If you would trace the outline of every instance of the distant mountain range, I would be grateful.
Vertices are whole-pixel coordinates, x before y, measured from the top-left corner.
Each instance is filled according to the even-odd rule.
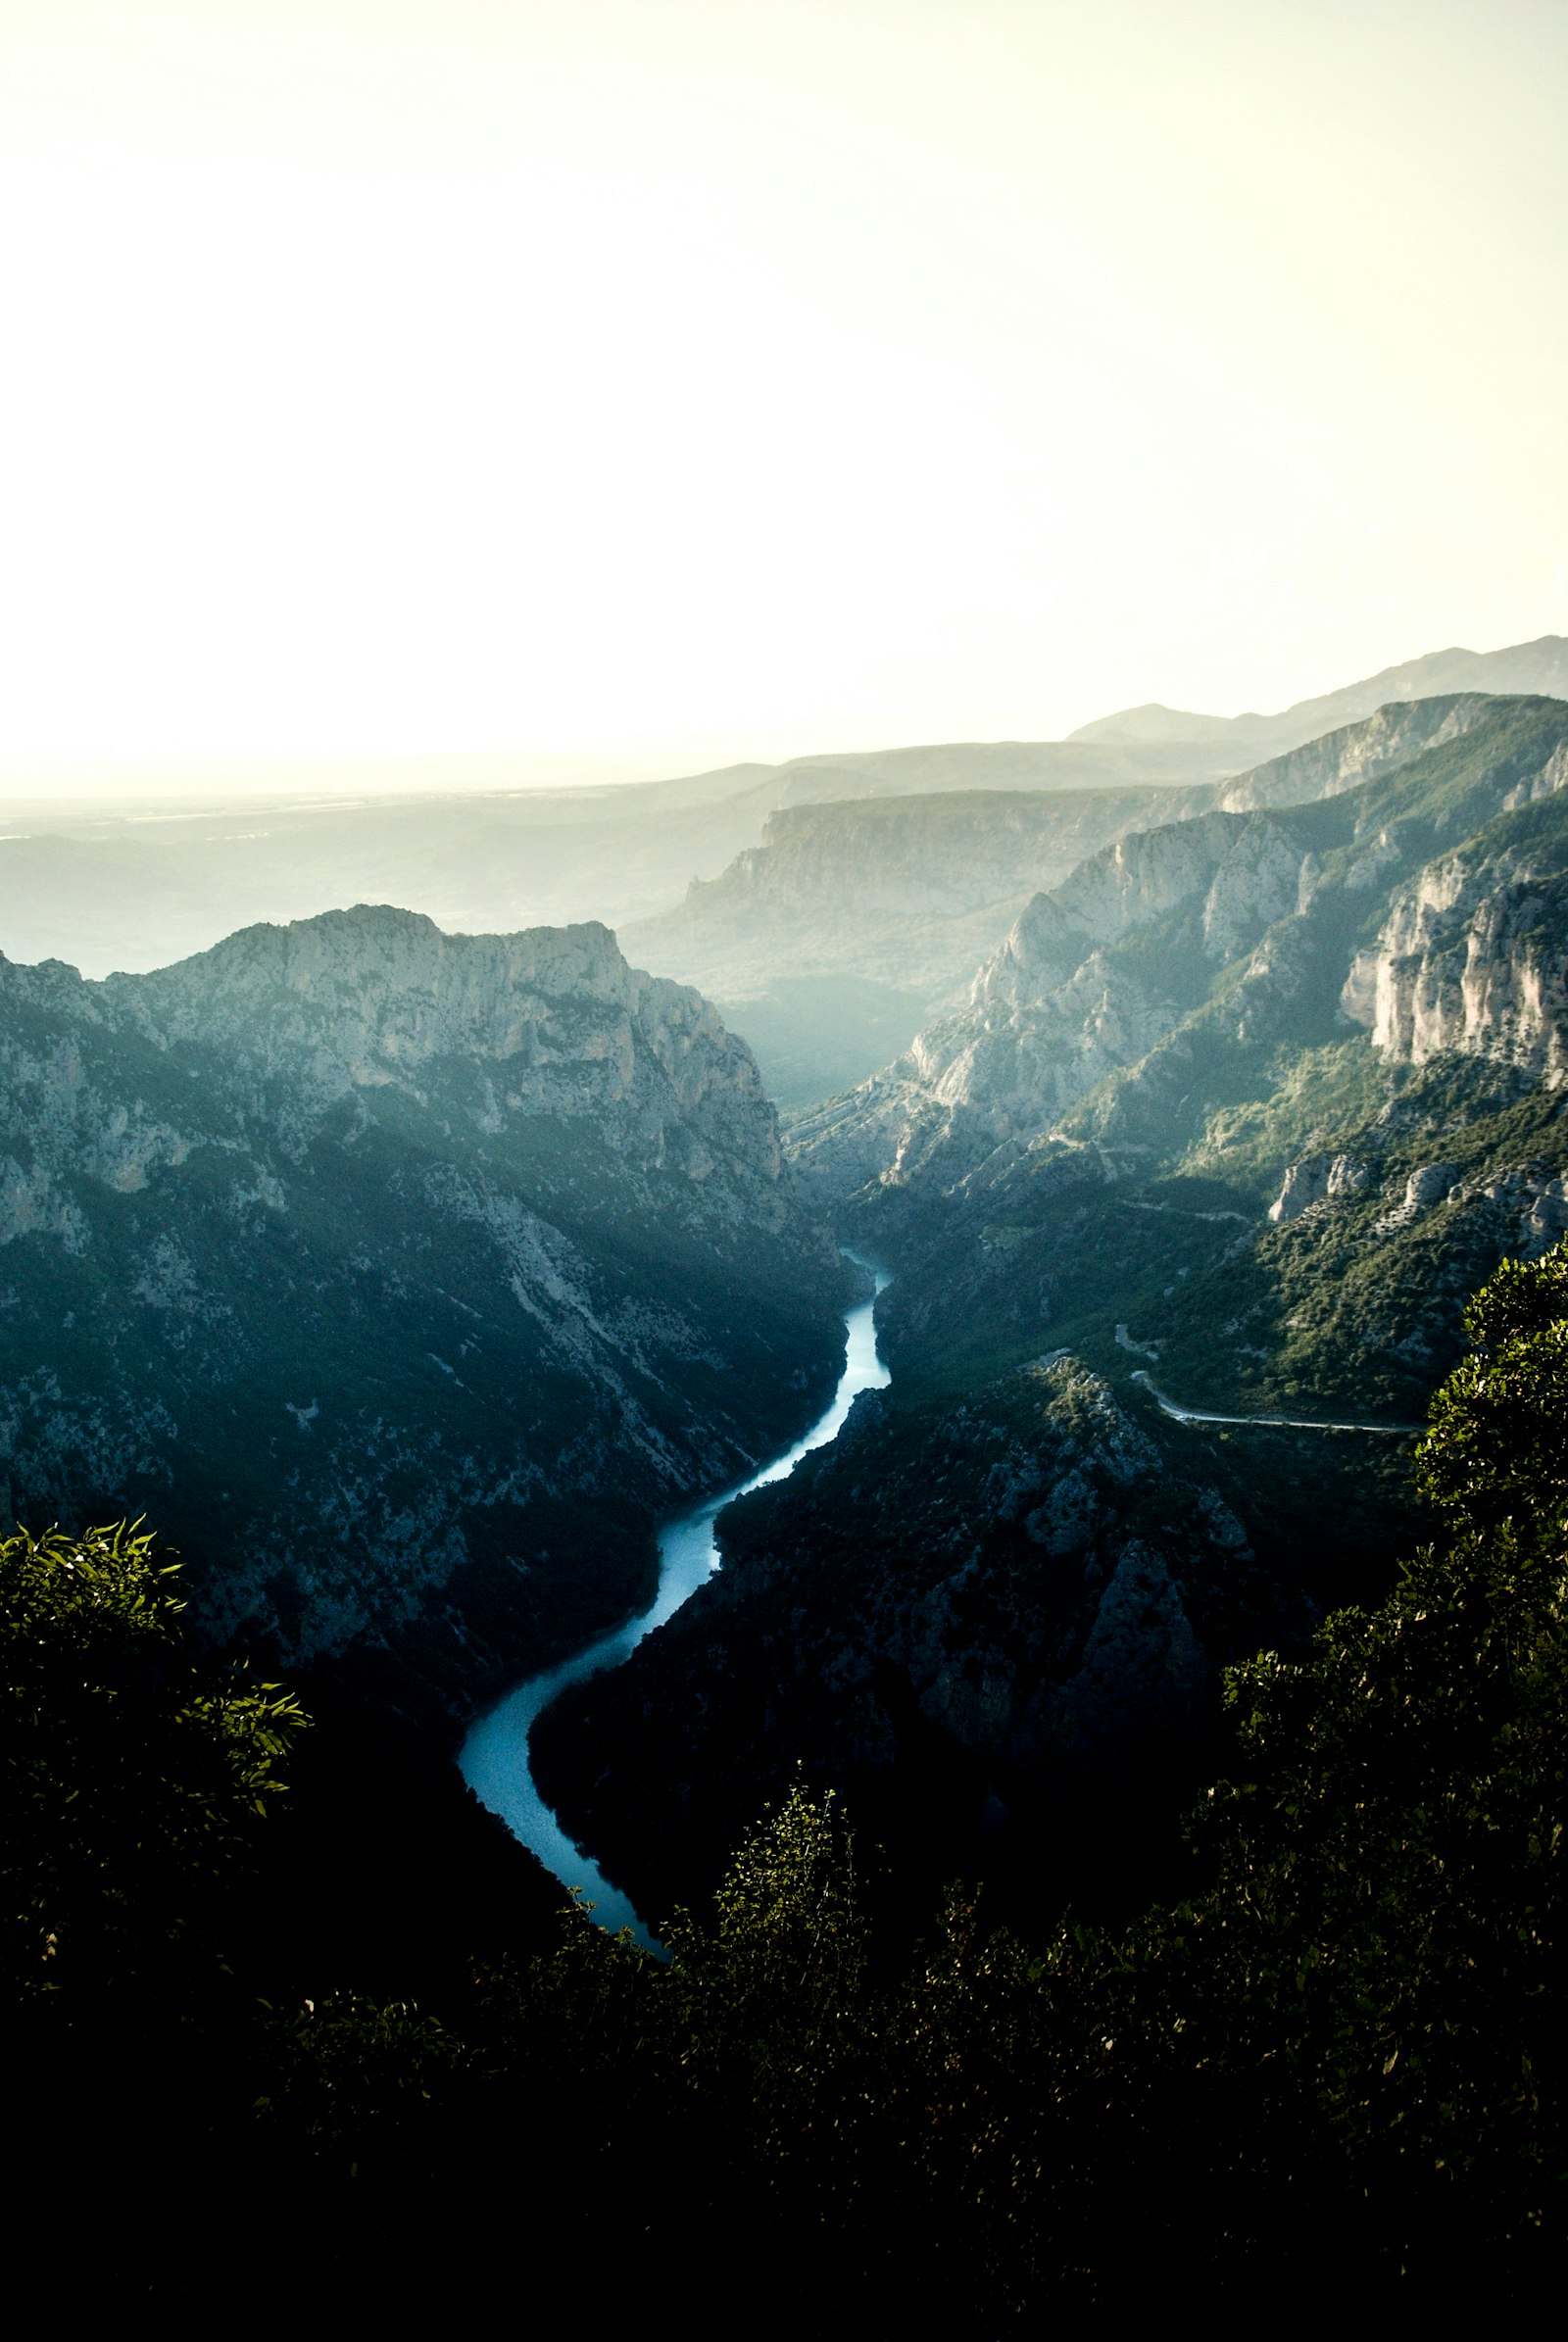
[[[1234,759],[1231,769],[1263,760],[1366,716],[1388,703],[1460,693],[1522,694],[1568,697],[1568,638],[1546,636],[1485,655],[1454,647],[1397,665],[1335,692],[1300,702],[1275,716],[1249,713],[1227,718],[1175,710],[1153,704],[1124,710],[1079,728],[1069,738],[1071,743],[1136,749],[1205,749]]]
[[[1033,893],[1053,888],[1094,851],[1143,829],[1210,813],[1290,805],[1349,789],[1483,718],[1494,699],[1468,693],[1391,706],[1235,777],[1193,784],[1088,790],[968,791],[913,797],[879,797],[793,807],[770,814],[760,847],[743,852],[715,881],[694,880],[680,907],[623,929],[628,951],[702,988],[756,1049],[771,1092],[784,1107],[798,1109],[863,1077],[908,1046],[916,1031],[960,1006],[978,962],[998,947]]]
[[[34,801],[0,810],[0,950],[19,962],[58,956],[92,977],[168,965],[253,922],[294,920],[370,901],[422,911],[450,932],[498,932],[597,918],[614,929],[677,909],[692,879],[715,880],[737,856],[761,845],[768,816],[801,805],[955,793],[1148,791],[1212,781],[1264,761],[1394,700],[1459,691],[1556,693],[1568,689],[1568,643],[1550,637],[1495,653],[1443,652],[1271,717],[1202,718],[1143,709],[1104,719],[1066,741],[961,743],[804,756],[779,765],[749,763],[655,783],[413,797],[257,797],[233,805],[78,804],[53,811]],[[922,978],[912,1023],[907,1001],[871,1000],[866,1045],[853,1063],[780,1074],[792,1098],[812,1078],[818,1095],[880,1061],[879,1016],[902,1048],[935,1003]],[[781,1061],[771,1027],[752,1014],[767,1070]],[[1019,901],[1045,879],[1030,862],[1005,900]],[[786,1058],[796,1023],[786,1010],[778,1024]],[[976,945],[970,965],[1005,928],[1006,918]],[[759,994],[718,993],[735,1005]]]

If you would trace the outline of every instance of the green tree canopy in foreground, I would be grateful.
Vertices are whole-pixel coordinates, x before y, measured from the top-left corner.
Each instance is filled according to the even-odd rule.
[[[58,1529],[0,1540],[0,1642],[4,1666],[0,1749],[5,1774],[4,1965],[8,1988],[22,1996],[103,1993],[139,1979],[166,1981],[169,1963],[184,1952],[254,1836],[252,1825],[280,1786],[275,1764],[305,1720],[296,1701],[274,1684],[254,1684],[242,1668],[205,1663],[185,1640],[175,1567],[134,1524],[68,1536]]]
[[[711,1912],[671,1922],[663,1963],[565,1913],[558,1943],[472,1965],[441,2008],[366,1998],[324,1973],[318,1995],[209,2024],[209,2065],[231,2078],[225,2112],[201,2102],[210,2136],[264,2174],[272,2218],[235,2249],[366,2308],[481,2300],[514,2265],[524,2214],[534,2270],[617,2265],[628,2309],[652,2315],[700,2291],[725,2326],[745,2304],[814,2316],[829,2297],[866,2329],[951,2313],[968,2332],[1000,2331],[1036,2304],[1158,2305],[1184,2282],[1238,2304],[1266,2282],[1305,2302],[1442,2301],[1538,2280],[1564,2215],[1563,1829],[1568,1749],[1568,1247],[1534,1265],[1507,1263],[1471,1304],[1469,1354],[1439,1394],[1417,1469],[1446,1528],[1380,1607],[1331,1616],[1301,1657],[1263,1654],[1229,1679],[1234,1759],[1194,1819],[1192,1891],[1120,1929],[1066,1925],[1033,1946],[986,1927],[984,1896],[957,1891],[910,1971],[871,1941],[857,1905],[855,1847],[835,1803],[799,1788],[743,1847]],[[185,1651],[168,1580],[145,1538],[124,1530],[0,1546],[7,1599],[8,1979],[25,2009],[65,1980],[82,2003],[162,1969],[190,1993],[189,1942],[221,1926],[224,1894],[299,1714],[276,1689],[208,1673]]]

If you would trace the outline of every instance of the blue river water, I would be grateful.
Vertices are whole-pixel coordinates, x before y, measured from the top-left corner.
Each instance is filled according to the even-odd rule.
[[[848,1350],[843,1374],[828,1409],[789,1449],[750,1478],[681,1512],[659,1531],[660,1579],[653,1605],[568,1661],[523,1681],[473,1726],[459,1756],[460,1770],[474,1792],[565,1886],[580,1889],[600,1925],[613,1931],[629,1926],[639,1940],[653,1949],[656,1940],[630,1901],[566,1835],[533,1782],[527,1739],[534,1720],[565,1686],[620,1665],[644,1637],[675,1613],[719,1563],[713,1525],[718,1514],[734,1497],[788,1476],[803,1456],[836,1439],[858,1392],[885,1385],[890,1377],[878,1354],[873,1320],[873,1301],[847,1314]],[[885,1272],[875,1271],[877,1293],[889,1283]]]

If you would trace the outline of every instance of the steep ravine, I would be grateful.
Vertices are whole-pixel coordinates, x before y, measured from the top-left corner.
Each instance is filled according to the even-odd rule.
[[[948,1878],[982,1877],[1026,1921],[1068,1895],[1110,1901],[1139,1887],[1169,1858],[1173,1819],[1217,1728],[1220,1667],[1268,1643],[1288,1645],[1306,1632],[1320,1604],[1378,1582],[1398,1454],[1325,1459],[1323,1436],[1267,1428],[1249,1434],[1247,1451],[1162,1418],[1135,1390],[1126,1402],[1074,1357],[1048,1354],[945,1405],[901,1407],[895,1390],[859,1398],[841,1437],[777,1485],[731,1504],[719,1525],[723,1568],[615,1672],[568,1687],[533,1727],[533,1775],[565,1826],[645,1909],[700,1900],[718,1879],[731,1847],[797,1776],[840,1791],[864,1834],[875,1893],[918,1927]],[[1352,1497],[1359,1529],[1329,1550],[1299,1534],[1312,1507]]]
[[[142,1513],[183,1551],[199,1623],[215,1640],[254,1640],[290,1670],[322,1665],[386,1703],[455,1727],[492,1684],[592,1640],[653,1583],[653,1524],[697,1489],[742,1476],[819,1412],[842,1360],[843,1267],[825,1230],[799,1203],[754,1061],[698,994],[631,969],[600,925],[459,938],[409,912],[366,908],[236,935],[207,954],[150,975],[86,982],[64,965],[0,966],[0,1474],[6,1513],[39,1525]]]
[[[720,1564],[715,1523],[729,1504],[757,1489],[787,1479],[804,1458],[838,1438],[859,1393],[885,1386],[889,1375],[879,1356],[873,1322],[874,1299],[868,1297],[846,1316],[846,1362],[831,1402],[817,1421],[790,1447],[740,1486],[702,1500],[662,1525],[659,1534],[660,1574],[657,1593],[649,1607],[575,1657],[519,1684],[470,1729],[460,1760],[465,1779],[484,1805],[505,1820],[514,1834],[566,1888],[587,1898],[599,1924],[613,1932],[628,1926],[644,1944],[656,1945],[645,1912],[657,1919],[665,1906],[646,1905],[643,1914],[566,1833],[533,1779],[529,1736],[536,1722],[570,1685],[589,1682],[619,1668],[651,1634],[667,1623]],[[875,1276],[878,1292],[888,1280]]]
[[[1563,1227],[1568,1160],[1562,873],[1568,866],[1568,704],[1469,700],[1394,710],[1299,758],[1276,794],[1119,839],[1035,900],[974,982],[969,1001],[874,1081],[796,1121],[792,1137],[808,1192],[897,1277],[878,1321],[895,1390],[863,1402],[834,1449],[725,1515],[722,1572],[613,1678],[574,1687],[539,1722],[533,1763],[560,1810],[628,1879],[700,1895],[760,1805],[786,1788],[795,1765],[842,1789],[904,1873],[934,1892],[952,1875],[1112,1884],[1214,1723],[1221,1667],[1262,1646],[1289,1646],[1324,1604],[1381,1597],[1397,1553],[1421,1535],[1405,1474],[1409,1429],[1461,1345],[1463,1303],[1506,1252],[1536,1253]],[[1232,1420],[1172,1420],[1131,1378],[1135,1363],[1195,1413]]]

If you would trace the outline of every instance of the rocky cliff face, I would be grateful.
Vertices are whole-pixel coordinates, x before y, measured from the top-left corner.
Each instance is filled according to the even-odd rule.
[[[1211,811],[1119,839],[1028,904],[1001,949],[976,976],[966,1007],[919,1035],[906,1057],[856,1094],[798,1117],[791,1136],[805,1176],[821,1198],[842,1200],[868,1181],[953,1185],[989,1160],[1057,1130],[1077,1102],[1105,1093],[1095,1133],[1148,1147],[1177,1092],[1191,1097],[1190,1054],[1229,1022],[1237,1039],[1331,1038],[1336,1021],[1385,1019],[1389,1046],[1409,1056],[1417,1044],[1395,1039],[1418,1018],[1425,1037],[1506,1022],[1516,1062],[1551,1057],[1560,914],[1546,906],[1542,885],[1496,857],[1523,850],[1517,841],[1428,858],[1445,833],[1479,831],[1500,814],[1538,830],[1568,763],[1568,704],[1474,700],[1396,709],[1323,747],[1308,802],[1250,812]],[[1443,905],[1442,918],[1471,922],[1475,951],[1457,975],[1454,934],[1420,942]],[[1341,788],[1335,778],[1394,757],[1393,769]],[[1407,889],[1382,940],[1371,942],[1400,887]]]
[[[1062,880],[1089,854],[1143,822],[1176,815],[1197,800],[1192,790],[1002,791],[880,798],[793,807],[770,816],[762,845],[741,854],[715,881],[694,881],[681,907],[624,930],[623,941],[636,954],[700,986],[755,1043],[773,1092],[790,1103],[809,1102],[887,1060],[922,1025],[963,999],[976,966],[1002,940],[1032,891]]]
[[[1507,702],[1387,775],[1309,805],[1246,815],[1211,815],[1121,844],[1034,904],[978,982],[970,1009],[924,1036],[900,1065],[792,1126],[805,1175],[853,1240],[898,1273],[878,1317],[899,1387],[921,1394],[950,1390],[1051,1340],[1069,1342],[1100,1371],[1124,1379],[1131,1344],[1189,1405],[1410,1422],[1457,1350],[1463,1301],[1505,1252],[1536,1252],[1559,1231],[1568,1134],[1562,1115],[1568,793],[1560,789],[1568,706]]]
[[[1313,802],[1361,785],[1408,762],[1424,751],[1463,735],[1495,710],[1495,700],[1482,693],[1391,703],[1362,718],[1273,758],[1214,790],[1214,802],[1221,810],[1249,811]]]
[[[1342,993],[1346,1017],[1370,1029],[1375,1048],[1395,1060],[1421,1065],[1446,1052],[1478,1056],[1516,1068],[1551,1088],[1568,1080],[1568,800],[1508,821],[1431,864],[1396,894],[1377,940],[1356,954]],[[1551,780],[1559,788],[1568,760],[1559,755]]]
[[[791,1110],[810,1106],[901,1053],[919,1031],[921,1060],[941,1057],[977,963],[984,962],[977,1000],[990,1008],[1039,993],[1044,973],[1062,981],[1084,958],[1201,894],[1202,951],[1211,961],[1232,958],[1308,894],[1316,880],[1311,842],[1256,820],[1354,792],[1495,722],[1514,704],[1478,691],[1392,704],[1231,780],[1164,786],[866,796],[845,802],[791,805],[770,815],[763,843],[743,853],[713,881],[694,880],[683,905],[626,930],[630,949],[705,989],[757,1046],[773,1094]],[[1107,974],[1088,980],[1112,1051],[1152,1033],[1150,1010]],[[867,758],[860,786],[929,787],[934,752],[911,752],[904,758]],[[1538,768],[1516,784],[1539,794],[1557,786],[1561,771]],[[1098,1080],[1113,1058],[1091,1049],[1084,1058]],[[1022,752],[1006,751],[998,768],[1014,777]],[[860,766],[832,768],[847,790]],[[1226,827],[1226,816],[1253,816],[1252,828]]]
[[[901,1184],[916,1176],[952,1183],[1000,1148],[1052,1130],[1065,1111],[1116,1070],[1138,1063],[1192,1011],[1215,970],[1246,952],[1275,922],[1295,911],[1317,869],[1310,845],[1265,815],[1209,814],[1124,838],[1086,862],[1060,886],[1031,901],[1001,949],[975,977],[967,1006],[918,1036],[906,1058],[851,1099],[836,1100],[798,1118],[791,1134],[805,1177],[822,1197],[846,1195],[872,1175]],[[1143,932],[1158,939],[1153,951],[1116,950]]]
[[[262,1635],[291,1664],[351,1652],[398,1697],[458,1711],[494,1672],[549,1654],[629,1605],[647,1572],[650,1519],[786,1438],[830,1380],[839,1348],[837,1255],[797,1202],[754,1062],[697,994],[631,970],[601,926],[452,938],[413,913],[363,909],[236,935],[202,957],[151,975],[87,983],[63,965],[0,966],[0,1434],[11,1510],[26,1521],[141,1509],[188,1551],[208,1631]]]
[[[720,925],[739,915],[820,918],[836,909],[851,914],[898,913],[945,920],[1055,884],[1101,846],[1185,803],[1186,791],[1131,788],[1123,790],[999,793],[979,790],[908,800],[874,799],[793,807],[770,814],[760,846],[742,854],[715,881],[694,881],[686,899],[690,923]],[[656,923],[658,933],[676,933],[672,918]]]

